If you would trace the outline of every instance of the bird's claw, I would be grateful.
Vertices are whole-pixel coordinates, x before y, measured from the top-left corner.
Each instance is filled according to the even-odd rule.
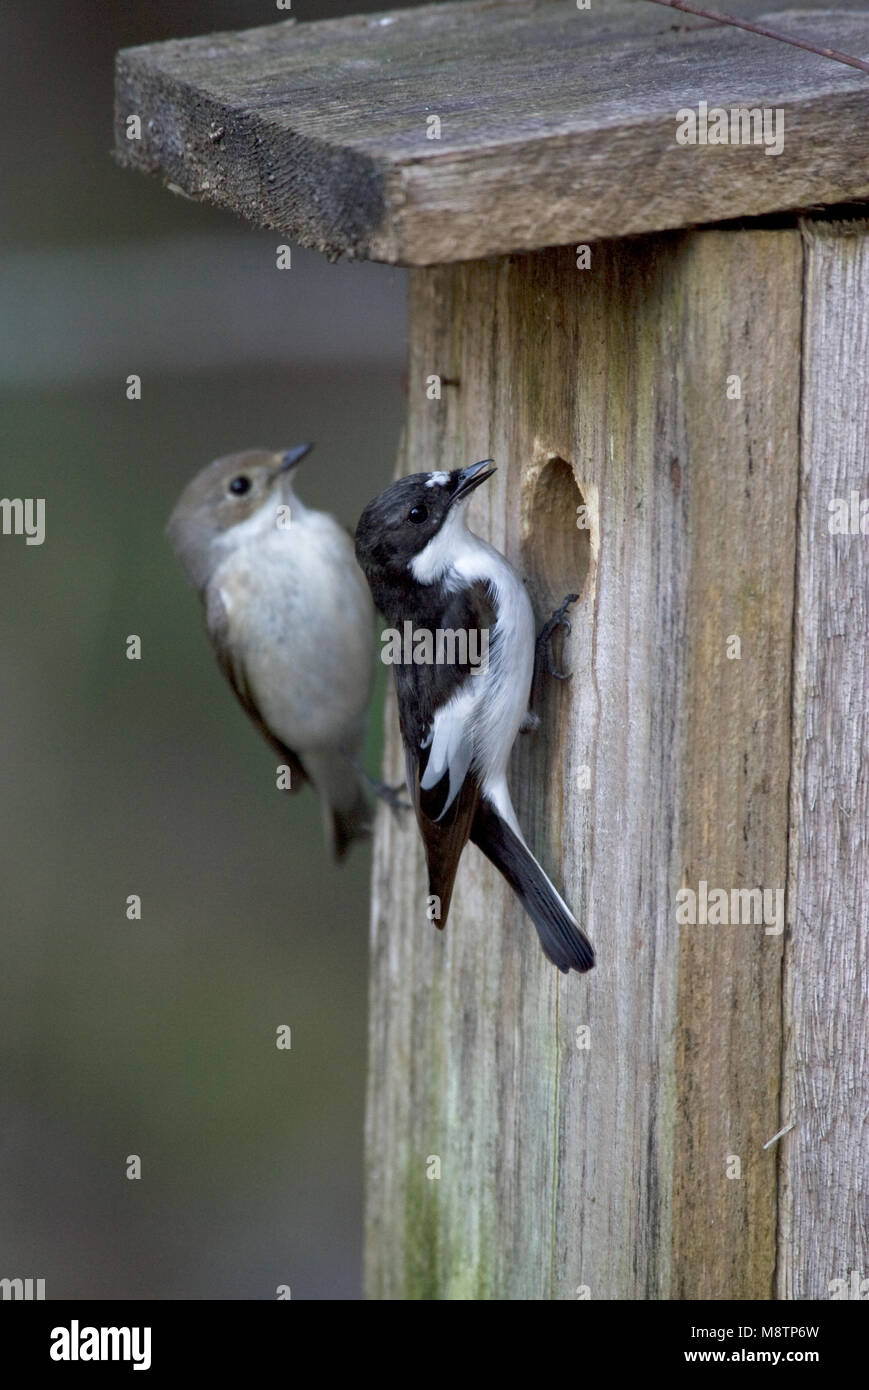
[[[397,817],[399,811],[405,811],[413,809],[410,803],[401,799],[401,793],[404,789],[404,783],[393,787],[372,776],[363,766],[358,756],[342,750],[344,755],[374,795],[385,803]]]
[[[400,811],[407,811],[412,809],[411,804],[402,798],[401,794],[404,789],[404,783],[393,787],[366,774],[366,779],[373,793],[388,806],[392,813],[397,816]]]
[[[538,650],[546,653],[543,658],[548,675],[560,680],[566,680],[570,678],[570,673],[560,671],[555,665],[550,646],[551,638],[555,630],[560,626],[564,627],[569,634],[572,630],[572,625],[566,614],[567,610],[578,598],[579,594],[568,594],[559,606],[543,626],[537,640]]]

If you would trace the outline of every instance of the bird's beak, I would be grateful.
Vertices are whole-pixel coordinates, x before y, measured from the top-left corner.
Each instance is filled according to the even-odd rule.
[[[478,486],[490,478],[497,471],[492,459],[485,459],[459,471],[458,484],[450,501],[450,505],[465,497]]]
[[[273,477],[277,479],[279,475],[288,473],[294,469],[298,464],[314,447],[313,443],[308,442],[294,447],[286,451],[281,457],[279,465],[274,471]]]

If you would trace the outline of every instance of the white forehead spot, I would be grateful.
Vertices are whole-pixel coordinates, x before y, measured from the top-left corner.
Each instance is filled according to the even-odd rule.
[[[443,471],[436,471],[430,473],[425,485],[428,488],[438,485],[443,486],[447,485],[450,479],[450,473]]]

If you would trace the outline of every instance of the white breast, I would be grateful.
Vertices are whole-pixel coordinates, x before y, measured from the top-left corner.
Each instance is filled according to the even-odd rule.
[[[512,746],[528,707],[534,666],[535,630],[533,611],[523,582],[503,555],[465,527],[463,506],[455,508],[438,533],[411,563],[411,571],[420,584],[442,582],[449,591],[481,580],[487,583],[493,596],[496,615],[494,631],[490,633],[490,658],[488,671],[468,678],[459,694],[434,721],[433,748],[462,748],[454,726],[459,713],[467,731],[473,767],[484,774],[484,787],[503,781]],[[439,728],[439,720],[449,727]]]
[[[286,529],[252,527],[241,543],[229,551],[213,576],[227,612],[233,649],[240,653],[248,685],[265,722],[290,747],[301,753],[310,748],[354,743],[361,737],[374,671],[374,609],[365,579],[358,567],[350,538],[330,515],[303,509],[299,516],[294,508],[292,524]]]
[[[533,611],[524,585],[514,569],[499,552],[481,542],[487,552],[490,565],[487,576],[494,594],[497,617],[494,634],[490,634],[490,665],[487,674],[472,679],[486,684],[485,698],[480,701],[475,765],[486,770],[484,788],[504,778],[511,749],[528,708],[533,675],[535,648],[535,625]]]

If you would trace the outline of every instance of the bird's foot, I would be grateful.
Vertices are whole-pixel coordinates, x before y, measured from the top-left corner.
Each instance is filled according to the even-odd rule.
[[[363,777],[372,792],[389,807],[393,814],[397,816],[399,812],[411,810],[412,806],[409,802],[403,799],[401,794],[405,789],[403,783],[393,787],[373,777],[361,769]]]
[[[537,639],[537,648],[538,658],[549,675],[560,680],[565,680],[569,678],[570,673],[560,671],[555,664],[551,647],[551,639],[557,627],[564,627],[569,634],[571,630],[571,624],[566,614],[567,610],[578,598],[579,594],[568,594],[544,625]]]
[[[349,753],[346,749],[342,749],[343,755],[359,775],[372,793],[389,807],[393,814],[397,816],[399,811],[412,810],[411,804],[401,798],[401,793],[404,789],[404,784],[392,787],[369,774],[362,764],[360,758],[354,753]]]

